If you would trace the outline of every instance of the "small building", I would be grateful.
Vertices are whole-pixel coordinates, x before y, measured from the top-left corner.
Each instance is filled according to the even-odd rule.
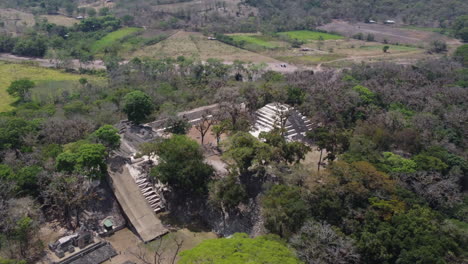
[[[376,24],[377,22],[375,20],[369,19],[367,22],[367,23],[372,24]]]
[[[80,20],[84,19],[84,17],[80,15],[81,16],[77,16],[76,19]]]
[[[305,47],[300,49],[302,50],[300,51],[309,51],[312,49]]]
[[[210,37],[212,36],[208,37],[208,40],[216,40],[216,38],[214,37]]]
[[[397,23],[393,20],[386,20],[385,19],[384,24],[394,24]]]

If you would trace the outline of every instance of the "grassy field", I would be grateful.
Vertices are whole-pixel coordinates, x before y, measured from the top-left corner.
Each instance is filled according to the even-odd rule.
[[[344,58],[344,56],[337,54],[322,54],[320,55],[315,55],[293,56],[285,56],[277,57],[278,60],[284,61],[293,64],[311,66],[326,62]]]
[[[245,35],[238,34],[234,35],[230,35],[234,40],[239,41],[244,41],[248,44],[255,45],[263,48],[272,49],[280,47],[280,46],[273,42],[273,40],[266,36],[260,35]]]
[[[59,93],[58,89],[62,86],[56,84],[63,83],[69,83],[65,86],[72,88],[79,85],[78,80],[81,78],[86,78],[91,81],[101,80],[93,76],[80,75],[67,73],[62,72],[62,71],[27,65],[2,62],[0,62],[0,112],[3,112],[14,109],[11,105],[15,100],[13,97],[9,96],[6,90],[12,81],[22,78],[28,78],[36,82],[37,88],[33,88],[32,92],[33,98],[37,96],[44,96],[45,93]]]
[[[136,32],[138,32],[144,30],[140,28],[128,27],[127,28],[123,28],[116,31],[110,33],[105,36],[92,44],[91,48],[93,52],[99,52],[103,50],[105,48],[110,46],[129,35],[130,35]]]
[[[277,33],[280,35],[286,36],[292,39],[298,39],[298,40],[307,42],[308,41],[320,40],[320,36],[321,37],[325,40],[335,40],[344,38],[342,36],[326,33],[317,32],[304,30],[300,30],[298,31],[292,31]]]
[[[406,29],[415,30],[419,31],[434,32],[439,33],[443,32],[443,29],[441,28],[424,27],[412,26],[403,26],[399,28]]]

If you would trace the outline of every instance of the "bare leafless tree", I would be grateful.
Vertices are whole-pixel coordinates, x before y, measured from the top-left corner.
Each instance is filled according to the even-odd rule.
[[[156,243],[153,253],[148,255],[148,250],[140,245],[136,252],[129,252],[145,264],[162,264],[165,259],[170,259],[170,262],[165,262],[168,263],[174,264],[177,256],[179,252],[182,247],[184,241],[178,239],[174,237],[173,240],[176,246],[174,252],[170,258],[165,257],[163,256],[168,254],[168,250],[162,245],[163,238],[159,237],[155,243]]]
[[[42,190],[41,195],[44,200],[44,208],[48,211],[49,215],[57,218],[63,221],[67,225],[69,229],[73,229],[79,226],[79,217],[84,206],[91,200],[96,197],[96,193],[94,192],[89,179],[82,175],[74,174],[54,173],[50,179],[43,182],[41,188]],[[72,218],[73,213],[75,216],[75,223],[73,223]]]

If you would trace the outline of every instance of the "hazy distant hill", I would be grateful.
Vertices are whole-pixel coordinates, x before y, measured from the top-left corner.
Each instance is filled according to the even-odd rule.
[[[257,7],[261,18],[278,27],[288,28],[319,23],[337,18],[364,22],[363,21],[370,18],[377,20],[392,19],[407,24],[411,24],[423,26],[447,26],[457,17],[461,15],[468,14],[468,1],[464,0],[384,0],[380,1],[374,0],[294,0],[245,0],[246,3],[252,6]]]

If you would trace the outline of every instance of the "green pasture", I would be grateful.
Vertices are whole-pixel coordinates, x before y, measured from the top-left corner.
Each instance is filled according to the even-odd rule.
[[[107,47],[111,46],[116,43],[117,43],[121,40],[130,35],[143,30],[143,29],[140,28],[128,27],[127,28],[123,28],[113,32],[109,33],[102,38],[98,40],[92,44],[91,49],[94,52],[99,52],[103,50]]]
[[[324,40],[333,40],[342,39],[343,37],[338,35],[326,33],[312,31],[304,30],[300,30],[296,31],[290,31],[277,33],[280,35],[289,37],[291,39],[296,39],[300,41],[305,41],[305,42],[309,41],[313,41],[320,40],[320,36]]]
[[[6,90],[12,81],[27,77],[36,83],[36,87],[32,89],[31,93],[33,99],[37,100],[38,99],[48,97],[50,98],[60,93],[65,89],[70,91],[77,87],[81,87],[78,81],[81,78],[85,78],[92,82],[102,82],[106,79],[93,76],[73,74],[58,70],[34,66],[30,65],[9,63],[0,61],[0,112],[8,111],[13,109],[12,103],[16,100],[8,94]]]

